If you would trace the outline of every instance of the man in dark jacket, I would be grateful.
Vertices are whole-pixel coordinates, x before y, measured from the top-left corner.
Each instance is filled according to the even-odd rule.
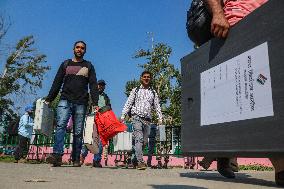
[[[110,98],[108,96],[104,91],[105,90],[106,82],[103,80],[98,80],[98,87],[99,95],[98,106],[99,108],[103,108],[107,106],[109,107],[107,108],[111,108]],[[93,167],[101,168],[102,167],[101,163],[102,155],[103,151],[106,151],[108,147],[107,144],[104,148],[102,145],[101,140],[99,143],[99,152],[96,154],[94,154],[93,161]],[[85,159],[88,154],[88,150],[86,146],[84,145],[82,149],[81,156],[81,164],[83,164]]]
[[[53,83],[48,95],[44,101],[48,104],[53,101],[61,88],[61,95],[57,110],[57,126],[55,134],[55,142],[53,148],[53,154],[48,157],[46,161],[56,166],[60,166],[62,162],[63,149],[67,123],[71,115],[73,119],[73,137],[72,156],[73,166],[80,167],[80,154],[82,146],[82,138],[84,127],[84,123],[89,96],[88,93],[90,89],[91,99],[92,97],[92,106],[96,109],[98,101],[97,79],[95,70],[91,62],[84,60],[83,58],[86,51],[86,44],[82,41],[76,41],[73,49],[74,55],[73,59],[66,60],[61,65],[56,75]]]

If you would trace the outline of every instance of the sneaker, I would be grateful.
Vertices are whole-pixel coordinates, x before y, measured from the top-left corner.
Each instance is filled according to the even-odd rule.
[[[138,163],[137,168],[136,166],[137,170],[143,170],[147,169],[147,165],[143,162],[139,162],[141,163]]]
[[[51,154],[47,156],[46,161],[51,164],[53,164],[54,167],[58,167],[62,165],[62,156],[59,154]]]
[[[217,163],[217,169],[219,173],[223,176],[227,178],[235,178],[235,175],[231,167],[230,168],[229,159],[227,158],[218,158]]]
[[[73,167],[81,167],[81,165],[80,161],[74,161],[73,163]]]
[[[284,171],[280,171],[282,172],[275,173],[275,181],[278,186],[282,186],[283,188],[284,184]]]
[[[100,162],[101,161],[93,161],[93,167],[100,168],[102,168],[102,166]]]

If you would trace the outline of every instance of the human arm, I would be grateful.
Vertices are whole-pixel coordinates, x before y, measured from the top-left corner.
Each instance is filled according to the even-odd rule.
[[[122,111],[121,118],[122,122],[125,118],[126,114],[130,111],[135,99],[135,97],[136,93],[135,95],[136,88],[134,88],[130,93],[130,94],[126,102]]]
[[[97,83],[97,79],[95,70],[94,66],[90,63],[91,64],[89,74],[89,85],[90,93],[92,101],[92,105],[93,107],[97,107],[98,106],[99,92],[98,94]]]
[[[160,101],[157,93],[156,92],[155,90],[154,93],[155,94],[154,97],[154,107],[156,111],[158,118],[158,125],[161,125],[162,123],[162,114],[161,110]]]
[[[211,28],[211,32],[214,36],[219,38],[223,38],[227,37],[229,29],[230,26],[228,21],[225,17],[222,6],[222,0],[205,0],[205,2],[209,10],[212,14]]]
[[[48,103],[53,101],[56,97],[59,92],[60,89],[62,85],[65,73],[64,63],[62,63],[58,70],[54,80],[51,88],[48,95],[45,99],[46,102]]]

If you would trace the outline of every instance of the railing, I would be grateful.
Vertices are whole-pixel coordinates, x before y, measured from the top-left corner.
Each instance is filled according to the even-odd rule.
[[[167,152],[163,154],[172,155],[181,155],[181,148],[180,146],[181,142],[180,131],[180,127],[178,126],[167,126],[166,129],[166,141],[159,143],[167,150],[165,151]],[[39,150],[42,150],[39,148],[45,148],[52,147],[54,143],[54,132],[51,137],[48,137],[38,133],[36,133],[32,135],[32,139],[30,145],[37,149],[31,152],[29,152],[32,157],[35,157],[32,159],[38,159]],[[1,152],[8,155],[12,155],[14,150],[18,143],[18,137],[16,136],[10,136],[7,134],[0,133],[0,152]],[[65,149],[69,149],[72,145],[72,133],[68,132],[67,132],[65,136],[64,147]],[[116,154],[113,149],[114,149],[113,145],[111,140],[110,139],[110,143],[108,151],[109,151],[109,154]],[[157,141],[156,143],[154,153],[155,156],[157,153]],[[147,154],[148,150],[148,146],[146,146],[143,153]]]

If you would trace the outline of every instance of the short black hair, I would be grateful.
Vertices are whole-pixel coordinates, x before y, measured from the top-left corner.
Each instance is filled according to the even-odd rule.
[[[75,46],[79,43],[80,43],[84,44],[85,48],[85,51],[87,47],[85,42],[83,41],[76,41],[74,44],[73,48],[75,49]]]
[[[152,73],[150,71],[146,70],[142,72],[140,77],[143,77],[143,75],[148,74],[149,74],[152,79]]]

